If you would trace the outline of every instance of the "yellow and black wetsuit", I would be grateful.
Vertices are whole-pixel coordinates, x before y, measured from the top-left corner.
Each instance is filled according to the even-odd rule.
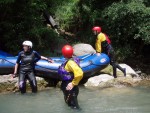
[[[126,76],[126,72],[125,69],[124,69],[121,67],[116,63],[115,64],[115,59],[114,50],[109,41],[107,35],[101,32],[101,33],[98,34],[97,37],[95,45],[96,51],[98,53],[104,53],[108,55],[110,59],[110,64],[112,65],[113,69],[113,74],[114,78],[117,78],[116,71],[117,68],[123,72],[125,77]]]
[[[79,91],[78,85],[80,81],[83,77],[83,72],[82,70],[75,61],[71,60],[68,60],[65,66],[65,70],[68,72],[73,74],[73,80],[68,80],[62,81],[61,88],[64,94],[64,98],[66,103],[70,106],[74,108],[79,108],[79,107],[78,103],[77,98]],[[75,87],[71,90],[70,91],[66,90],[67,85],[70,83],[71,81],[74,86]]]

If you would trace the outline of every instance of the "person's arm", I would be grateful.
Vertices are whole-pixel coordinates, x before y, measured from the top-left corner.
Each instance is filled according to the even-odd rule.
[[[81,68],[73,61],[70,60],[70,62],[69,60],[65,67],[67,66],[68,70],[71,72],[73,72],[74,76],[74,80],[73,78],[72,82],[70,82],[66,88],[67,90],[71,90],[74,86],[78,85],[80,81],[83,77],[83,72]]]
[[[46,60],[49,62],[53,63],[54,61],[52,59],[42,56],[41,55],[41,59]]]
[[[49,58],[42,56],[41,56],[35,51],[34,51],[36,58],[35,62],[39,61],[40,59],[44,60],[48,60],[47,61],[52,63],[54,61]]]
[[[48,58],[43,56],[41,56],[41,59],[46,60],[48,60]]]
[[[16,76],[18,69],[21,58],[21,53],[19,53],[18,56],[15,66],[14,70],[13,77],[17,77]]]
[[[96,51],[97,53],[101,53],[101,37],[100,33],[97,37],[96,44],[95,45]]]
[[[14,71],[14,75],[18,74],[17,73],[17,72],[19,65],[17,62],[15,65]]]

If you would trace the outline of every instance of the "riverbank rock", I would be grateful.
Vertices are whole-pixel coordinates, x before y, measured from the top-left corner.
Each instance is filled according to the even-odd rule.
[[[101,75],[89,78],[88,81],[83,85],[88,86],[92,86],[96,87],[100,85],[102,82],[106,82],[110,80],[115,79],[113,77],[107,74],[103,74]]]
[[[88,54],[96,53],[95,49],[89,44],[79,43],[81,44],[77,44],[73,46],[74,52],[75,57],[76,56],[80,56]]]
[[[132,86],[136,86],[140,84],[142,79],[139,76],[131,67],[126,64],[119,64],[122,68],[126,68],[126,77],[124,77],[124,75],[121,71],[117,69],[117,78],[115,78],[112,76],[113,74],[112,66],[110,65],[108,66],[104,69],[99,72],[103,74],[100,74],[100,75],[89,78],[87,82],[83,85],[86,87],[98,87],[102,88],[111,87],[119,87]],[[143,82],[142,83],[143,85]]]
[[[12,78],[12,76],[10,75],[2,75],[4,76],[0,76],[0,94],[1,92],[12,91],[16,89],[16,84],[18,80],[17,78]]]
[[[101,88],[116,87],[124,87],[128,86],[131,87],[131,86],[133,87],[139,85],[139,83],[140,83],[142,79],[138,77],[133,78],[131,77],[122,77],[114,78],[111,76],[107,74],[103,74],[101,75],[89,78],[88,81],[83,85],[86,87],[97,87]]]
[[[121,67],[126,69],[127,76],[128,75],[130,75],[134,77],[139,77],[139,75],[133,70],[135,69],[132,69],[129,65],[125,64],[119,64]],[[118,68],[117,71],[120,71],[121,72]]]
[[[0,75],[0,93],[9,92],[15,92],[19,90],[18,85],[18,77],[14,78],[10,75]],[[38,87],[38,91],[39,90],[45,89],[48,83],[48,82],[44,80],[44,79],[40,77],[36,77]],[[31,91],[30,86],[28,80],[27,82],[27,89],[30,89]]]
[[[119,64],[121,67],[126,69],[126,76],[129,77],[139,77],[139,75],[133,70],[135,69],[132,69],[129,65],[125,64]],[[108,65],[108,66],[99,72],[104,73],[106,73],[110,75],[113,75],[113,70],[111,65]],[[123,77],[124,75],[118,68],[117,70],[117,76],[119,77]]]

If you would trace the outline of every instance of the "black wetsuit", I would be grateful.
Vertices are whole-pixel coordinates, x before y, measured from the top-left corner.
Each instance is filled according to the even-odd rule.
[[[19,64],[19,88],[21,92],[22,93],[26,93],[26,80],[28,79],[30,83],[31,89],[32,87],[32,92],[36,93],[37,91],[37,84],[34,72],[35,67],[35,63],[39,60],[41,59],[41,57],[36,51],[32,51],[28,52],[21,51],[18,56],[18,58],[16,62],[17,63]]]
[[[78,102],[77,97],[79,93],[79,89],[78,86],[74,86],[72,90],[68,91],[70,90],[66,90],[67,85],[72,81],[62,81],[61,87],[61,91],[62,90],[64,95],[64,99],[65,101],[68,105],[69,106],[76,109],[80,109]]]
[[[73,80],[74,76],[72,72],[68,72],[65,70],[65,66],[69,60],[65,61],[67,62],[61,63],[63,64],[59,67],[58,72],[59,76],[60,74],[60,78],[62,81],[61,86],[61,90],[62,90],[64,95],[64,99],[65,101],[68,105],[69,106],[75,109],[80,109],[78,102],[77,97],[79,93],[79,90],[78,85],[74,86],[72,90],[66,90],[67,85]],[[75,59],[71,59],[79,65],[79,61],[80,62],[78,58],[73,58]]]
[[[125,77],[126,75],[126,73],[125,69],[120,66],[116,63],[115,54],[113,47],[112,47],[110,43],[109,45],[107,41],[103,41],[105,42],[102,42],[102,52],[108,55],[110,59],[110,65],[112,65],[113,69],[113,74],[114,78],[117,78],[117,72],[116,74],[117,68],[123,72],[124,74]]]

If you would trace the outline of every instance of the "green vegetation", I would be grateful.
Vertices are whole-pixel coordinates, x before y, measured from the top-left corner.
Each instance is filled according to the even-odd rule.
[[[73,44],[74,43],[82,42],[87,43],[94,45],[95,40],[92,34],[91,29],[94,25],[98,25],[102,26],[102,31],[109,35],[115,48],[119,60],[123,60],[130,57],[139,55],[143,54],[143,50],[146,45],[150,45],[150,1],[148,0],[87,0],[0,0],[0,10],[1,8],[0,19],[0,49],[12,53],[17,54],[18,50],[21,49],[21,44],[23,40],[28,39],[33,41],[36,50],[40,51],[43,54],[48,51],[48,52],[53,51],[55,46],[56,46],[58,41],[63,38],[69,39],[69,42]],[[59,24],[60,28],[73,33],[76,35],[76,38],[72,38],[65,36],[58,36],[53,29],[48,28],[45,22],[43,15],[43,11],[48,11],[55,19]]]

